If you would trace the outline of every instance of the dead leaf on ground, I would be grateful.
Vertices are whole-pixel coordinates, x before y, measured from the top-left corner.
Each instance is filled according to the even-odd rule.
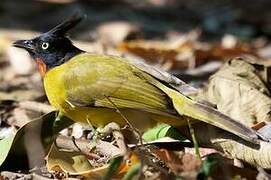
[[[71,151],[63,149],[60,149],[53,144],[50,150],[46,159],[47,159],[47,167],[50,172],[55,173],[63,173],[69,175],[79,175],[84,177],[91,178],[95,179],[104,177],[104,176],[108,171],[110,167],[110,164],[102,162],[98,162],[99,160],[92,165],[89,160],[87,156],[80,152]],[[135,153],[133,153],[129,156],[128,160],[122,162],[119,167],[118,167],[116,172],[113,172],[115,177],[121,177],[128,171],[130,167],[138,163],[140,161]]]
[[[134,40],[136,41],[133,41],[123,42],[118,45],[118,49],[123,52],[128,52],[135,55],[139,56],[153,64],[158,63],[162,64],[162,66],[166,69],[172,69],[173,67],[176,69],[186,69],[189,67],[193,67],[194,61],[193,63],[194,58],[193,54],[194,50],[192,49],[192,45],[188,42],[183,44],[178,47],[172,47],[171,42],[159,41]]]
[[[245,58],[234,58],[226,63],[221,69],[210,78],[209,84],[199,96],[202,99],[204,99],[216,105],[217,105],[218,110],[235,119],[247,125],[252,126],[258,123],[263,121],[270,122],[271,118],[271,103],[270,92],[267,86],[266,75],[268,71],[268,67],[262,65],[249,63]]]
[[[74,175],[79,175],[96,178],[98,177],[102,177],[103,174],[105,174],[108,168],[108,165],[106,165],[96,168],[93,167],[88,160],[87,157],[79,152],[72,152],[65,150],[61,150],[59,149],[53,144],[46,159],[47,159],[47,169],[51,172],[63,172],[67,174]]]
[[[193,31],[174,40],[168,41],[162,40],[158,41],[148,40],[136,40],[119,43],[118,49],[123,52],[127,52],[138,56],[143,58],[151,63],[158,63],[162,64],[163,68],[167,70],[176,70],[192,68],[203,64],[209,61],[216,60],[222,60],[244,54],[249,54],[257,56],[255,52],[255,48],[251,45],[246,43],[237,42],[233,44],[227,45],[230,43],[218,43],[210,44],[201,42],[198,40],[199,34],[192,36]]]
[[[174,151],[169,151],[165,149],[159,149],[153,152],[160,158],[160,159],[164,161],[167,166],[168,166],[170,170],[174,172],[174,174],[179,175],[181,175],[183,171],[184,172],[196,175],[199,170],[202,162],[193,155],[188,153],[183,153],[178,155],[173,152]]]
[[[216,73],[210,78],[210,83],[198,96],[198,98],[206,100],[216,105],[218,110],[226,114],[232,118],[243,123],[248,126],[253,126],[257,129],[259,134],[268,139],[270,137],[266,137],[265,129],[271,129],[258,123],[264,122],[269,125],[270,121],[270,115],[271,105],[270,92],[268,87],[270,76],[270,67],[262,64],[268,64],[268,62],[264,62],[261,64],[259,59],[254,60],[244,55],[242,58],[234,58],[229,61]],[[259,141],[260,145],[250,145],[234,136],[208,125],[204,128],[202,124],[199,126],[194,123],[195,132],[199,143],[213,147],[220,151],[224,152],[226,154],[255,166],[259,166],[267,169],[271,169],[270,150],[270,143],[265,141]]]
[[[61,130],[69,126],[74,122],[69,119],[64,117],[60,120],[56,121],[57,111],[52,111],[54,112],[49,113],[26,124],[17,131],[16,134],[11,134],[11,135],[0,140],[0,165],[3,170],[8,167],[12,167],[14,169],[26,170],[30,168],[36,167],[40,167],[43,163],[44,153],[49,149],[50,145],[53,141],[56,134]]]

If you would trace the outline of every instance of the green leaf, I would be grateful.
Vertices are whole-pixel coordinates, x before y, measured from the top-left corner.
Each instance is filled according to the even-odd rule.
[[[210,156],[207,156],[205,160],[204,160],[200,171],[198,175],[197,179],[207,179],[208,176],[210,176],[213,168],[218,162],[218,159],[214,157]]]
[[[43,116],[28,123],[22,127],[17,131],[15,135],[0,140],[0,169],[16,170],[18,169],[23,170],[27,170],[29,167],[29,159],[35,158],[35,154],[28,153],[32,151],[30,150],[35,150],[35,147],[39,145],[33,142],[33,140],[37,140],[36,142],[40,143],[40,150],[46,152],[49,148],[51,144],[54,140],[56,134],[61,130],[71,125],[73,121],[64,116],[57,120],[58,112],[54,111]],[[35,166],[35,161],[30,163]]]
[[[176,128],[166,124],[161,124],[145,132],[142,137],[145,141],[152,141],[165,137],[169,137],[177,140],[184,141],[185,139]]]
[[[133,165],[124,176],[122,179],[125,180],[131,180],[139,174],[141,166],[141,163],[137,163]]]
[[[13,141],[15,137],[15,135],[13,135],[13,136],[5,138],[0,141],[0,148],[1,146],[0,153],[0,166],[3,163],[8,155],[9,151],[11,148]]]
[[[123,156],[119,156],[114,158],[110,161],[110,164],[107,172],[103,178],[103,180],[108,180],[112,179],[113,176],[117,173],[118,173],[119,168],[121,165],[123,161]]]

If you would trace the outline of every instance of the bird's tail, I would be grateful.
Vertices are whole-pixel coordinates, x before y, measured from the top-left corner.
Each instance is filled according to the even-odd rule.
[[[169,94],[173,102],[173,104],[178,113],[181,115],[187,116],[197,120],[199,120],[215,126],[230,132],[240,137],[245,140],[250,141],[248,142],[258,143],[258,137],[256,131],[244,125],[239,122],[234,120],[212,107],[195,101],[176,91],[172,91]]]

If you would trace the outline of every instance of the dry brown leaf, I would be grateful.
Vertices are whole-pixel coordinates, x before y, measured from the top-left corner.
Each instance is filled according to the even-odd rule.
[[[169,151],[165,149],[161,149],[157,150],[153,150],[156,156],[165,162],[165,163],[174,174],[180,174],[183,172],[189,172],[193,173],[198,172],[201,166],[201,161],[198,159],[193,155],[188,153],[184,153],[180,155],[175,154],[173,151]]]
[[[100,167],[96,168],[91,165],[86,157],[82,154],[78,152],[71,152],[59,149],[53,144],[51,148],[47,157],[47,169],[51,172],[63,172],[67,174],[74,175],[81,175],[87,177],[92,177],[94,178],[101,177],[106,173],[109,166],[108,164],[104,165]]]
[[[225,45],[216,43],[211,46],[210,49],[204,50],[200,49],[196,51],[196,58],[199,61],[218,60],[222,60],[231,58],[245,54],[257,55],[255,52],[255,48],[248,44],[244,43],[238,43],[233,46],[229,47],[225,47]]]
[[[204,157],[214,153],[218,153],[219,152],[212,148],[199,148],[200,157]],[[189,153],[194,155],[196,156],[195,152],[195,148],[191,148],[187,147],[185,149],[185,153]]]
[[[260,64],[258,59],[256,64],[254,60],[244,56],[243,58],[235,58],[229,61],[215,74],[210,78],[210,82],[207,88],[203,92],[199,94],[199,99],[204,99],[212,103],[217,105],[218,110],[243,123],[249,126],[265,121],[266,122],[270,121],[271,102],[269,89],[265,86],[269,81],[269,67]],[[230,134],[212,126],[200,124],[194,124],[195,131],[199,144],[209,147],[212,147],[226,154],[255,166],[259,166],[267,169],[271,169],[270,151],[271,145],[269,142],[260,141],[260,145],[252,145]],[[254,128],[260,128],[259,124]]]
[[[247,62],[241,58],[234,58],[226,63],[220,70],[211,77],[208,87],[201,93],[200,93],[199,97],[217,105],[218,110],[243,123],[250,126],[263,121],[271,121],[271,116],[270,112],[271,110],[271,104],[270,93],[263,80],[262,73],[266,68],[263,66],[257,65]]]
[[[36,90],[15,90],[13,91],[8,93],[6,92],[1,92],[0,90],[0,100],[15,100],[19,101],[28,100],[32,100],[42,96],[43,94],[43,93]]]
[[[99,163],[95,163],[96,165],[100,165],[99,167],[95,167],[91,165],[87,156],[80,152],[76,152],[62,149],[60,149],[53,144],[47,156],[47,169],[51,172],[58,173],[62,173],[72,175],[79,175],[85,177],[94,179],[97,178],[99,179],[103,177],[107,172],[110,165],[108,164]],[[138,163],[139,159],[135,153],[132,153],[128,158],[126,161],[122,162],[117,172],[115,172],[115,176],[117,177],[121,177],[128,171],[130,167]]]
[[[219,151],[225,153],[229,157],[238,159],[251,165],[257,167],[259,166],[267,169],[271,169],[271,145],[269,142],[261,141],[259,145],[249,143],[246,141],[232,134],[210,125],[202,123],[194,123],[193,126],[195,133],[196,138],[201,147],[209,147],[214,148]],[[182,129],[182,132],[189,138],[189,129]]]
[[[128,52],[136,55],[143,58],[151,63],[160,63],[167,67],[166,68],[170,69],[173,67],[176,69],[186,69],[195,63],[189,60],[193,60],[193,50],[192,46],[190,42],[184,43],[178,47],[172,47],[171,42],[156,41],[134,40],[136,41],[123,42],[119,44],[118,49],[123,52]]]
[[[196,66],[200,65],[212,60],[222,60],[230,58],[244,54],[251,54],[256,56],[255,48],[248,44],[244,43],[237,43],[231,47],[224,47],[223,45],[216,43],[211,45],[197,41],[197,39],[184,38],[182,41],[174,40],[176,41],[157,41],[137,40],[119,43],[118,49],[123,52],[128,52],[136,55],[143,58],[151,63],[160,63],[167,69],[183,69],[192,68]]]

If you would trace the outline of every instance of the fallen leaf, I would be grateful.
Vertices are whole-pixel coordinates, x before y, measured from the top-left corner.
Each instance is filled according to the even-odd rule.
[[[201,42],[194,38],[193,39],[189,38],[189,32],[186,38],[182,38],[182,41],[175,40],[174,42],[170,41],[136,40],[119,43],[118,49],[123,52],[127,52],[138,56],[142,58],[151,63],[155,64],[160,63],[164,69],[169,70],[176,70],[192,68],[203,64],[209,61],[218,60],[222,60],[230,58],[244,54],[249,54],[257,56],[256,49],[249,44],[243,43],[236,43],[230,47],[219,43],[215,43],[211,45],[206,43]],[[182,37],[186,35],[180,36]]]
[[[178,155],[173,152],[174,151],[169,151],[164,149],[160,149],[158,150],[153,150],[154,154],[165,163],[170,170],[176,175],[182,175],[182,173],[190,174],[190,175],[195,177],[200,169],[201,165],[201,161],[194,156],[194,155],[187,153],[182,153]]]
[[[146,141],[148,142],[153,141],[166,137],[170,137],[170,138],[182,141],[186,140],[185,139],[180,133],[177,129],[169,125],[165,124],[161,124],[155,127],[150,129],[143,134],[142,138]]]
[[[110,177],[122,177],[129,169],[131,167],[139,162],[138,158],[134,152],[125,161],[123,157],[115,157],[111,159],[110,163],[106,164],[100,163],[99,167],[92,166],[87,157],[83,153],[79,152],[70,151],[62,149],[58,149],[53,143],[46,159],[47,159],[47,167],[49,171],[55,173],[60,172],[71,175],[79,175],[84,177],[96,179],[99,178],[106,178],[103,176]]]
[[[269,89],[266,85],[267,83],[262,75],[265,71],[266,67],[262,65],[257,65],[250,63],[243,58],[235,58],[224,64],[224,66],[220,70],[211,77],[208,85],[199,95],[199,99],[204,99],[216,105],[218,110],[224,113],[232,118],[241,122],[249,126],[252,126],[263,121],[269,122],[271,119],[271,102]]]
[[[193,58],[194,58],[192,45],[189,43],[185,43],[181,45],[177,49],[176,47],[172,47],[169,42],[157,41],[133,40],[135,41],[133,41],[123,42],[118,45],[118,49],[123,52],[128,52],[132,54],[134,54],[140,57],[141,57],[149,62],[154,64],[156,63],[160,63],[166,69],[170,69],[174,66],[174,69],[186,69],[189,67],[191,67],[194,62],[192,62]]]
[[[94,178],[101,177],[105,174],[108,168],[108,165],[106,165],[96,168],[91,165],[88,160],[86,156],[79,152],[70,152],[66,150],[62,150],[58,149],[53,143],[46,159],[47,161],[46,165],[48,170],[51,172],[63,172],[72,175],[81,175],[86,177],[90,177]]]
[[[34,166],[38,164],[32,164],[37,160],[32,157],[38,157],[43,159],[45,157],[41,157],[48,149],[50,144],[52,143],[55,136],[59,131],[68,126],[74,122],[64,117],[58,121],[55,121],[57,112],[54,111],[48,114],[41,117],[26,124],[22,127],[14,134],[1,140],[0,141],[0,165],[3,170],[9,167],[13,169],[17,169],[17,168],[21,170],[30,168],[27,166],[32,165]],[[34,151],[38,149],[41,151]],[[42,159],[41,162],[36,163],[42,163],[43,161]]]

